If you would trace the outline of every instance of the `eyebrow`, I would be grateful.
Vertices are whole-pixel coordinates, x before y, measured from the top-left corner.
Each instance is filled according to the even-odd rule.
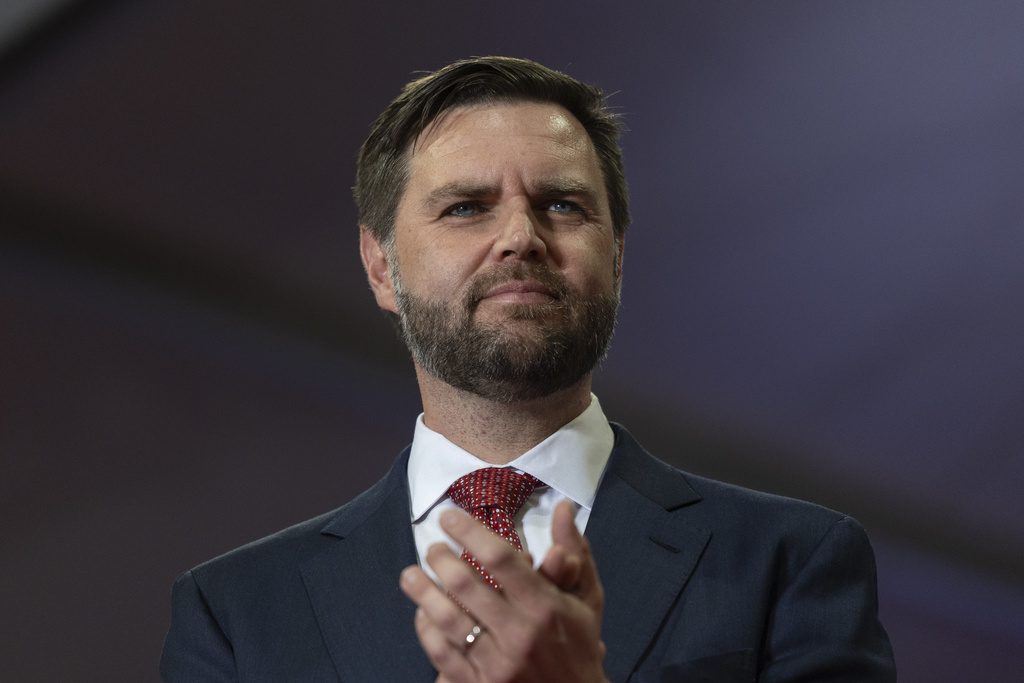
[[[541,180],[532,189],[534,194],[544,197],[551,197],[571,195],[580,196],[593,205],[597,203],[597,193],[589,184],[574,178],[557,177]]]
[[[429,209],[455,199],[463,199],[472,200],[500,194],[500,190],[497,186],[461,182],[457,181],[445,184],[429,192],[422,202],[424,208]]]
[[[430,191],[422,201],[423,209],[431,210],[440,205],[456,200],[477,200],[501,195],[500,186],[461,181],[455,181],[440,186]],[[578,196],[596,208],[599,194],[588,184],[578,179],[566,177],[555,177],[540,180],[530,188],[530,193],[538,197],[549,198],[563,196]]]

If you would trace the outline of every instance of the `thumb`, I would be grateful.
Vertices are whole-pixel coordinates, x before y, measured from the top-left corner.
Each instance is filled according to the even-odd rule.
[[[546,555],[540,571],[562,590],[575,594],[599,614],[603,608],[603,590],[591,552],[589,542],[579,532],[575,524],[574,505],[568,500],[559,503],[554,512],[552,523],[552,550]]]

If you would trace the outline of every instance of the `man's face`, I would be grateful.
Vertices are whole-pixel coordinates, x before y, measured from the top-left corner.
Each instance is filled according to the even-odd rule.
[[[408,185],[397,209],[393,248],[388,256],[395,301],[380,303],[399,315],[404,336],[420,368],[453,386],[504,403],[540,397],[578,383],[602,357],[613,330],[618,303],[620,245],[614,238],[602,174],[588,134],[571,114],[555,104],[515,103],[464,107],[447,112],[417,140],[410,155]]]

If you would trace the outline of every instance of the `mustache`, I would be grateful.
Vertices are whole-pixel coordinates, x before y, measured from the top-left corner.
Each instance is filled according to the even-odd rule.
[[[478,276],[471,285],[466,295],[465,300],[466,307],[471,311],[475,310],[480,301],[495,287],[514,281],[534,281],[539,283],[549,290],[553,298],[557,301],[561,301],[570,295],[570,288],[566,279],[543,264],[527,265],[520,262],[511,264],[503,264]]]

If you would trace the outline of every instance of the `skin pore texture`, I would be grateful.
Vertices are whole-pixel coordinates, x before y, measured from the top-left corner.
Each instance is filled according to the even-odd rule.
[[[397,209],[392,244],[381,244],[362,228],[359,246],[373,292],[381,308],[404,317],[407,341],[419,321],[421,349],[411,344],[427,425],[478,457],[496,464],[509,462],[579,415],[590,404],[591,368],[602,357],[614,326],[623,243],[615,238],[599,163],[588,134],[573,116],[556,104],[527,102],[501,102],[456,108],[442,115],[414,142],[409,159],[408,183]],[[466,349],[451,345],[467,337],[469,331],[483,338]],[[446,376],[445,365],[473,374],[482,367],[476,378]],[[448,324],[448,337],[430,337],[430,331]],[[469,349],[486,360],[464,356]]]

